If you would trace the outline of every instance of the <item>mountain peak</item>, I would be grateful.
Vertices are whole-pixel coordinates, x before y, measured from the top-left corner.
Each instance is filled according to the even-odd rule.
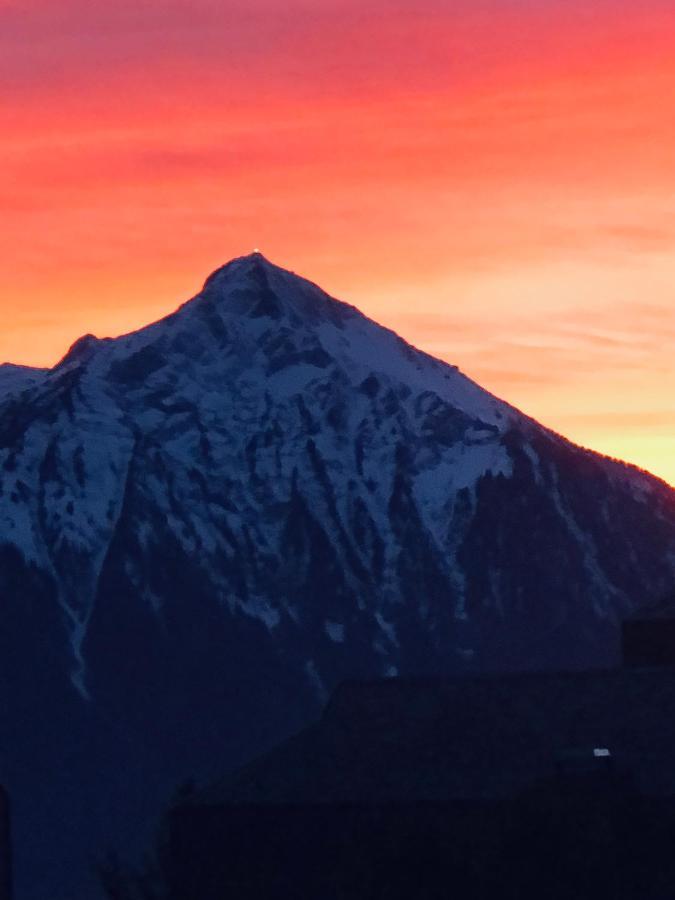
[[[249,254],[235,258],[217,269],[206,279],[199,297],[253,318],[287,319],[296,324],[300,322],[315,324],[321,321],[328,321],[340,328],[347,319],[359,314],[353,307],[330,296],[317,285],[291,271],[271,262],[258,249]]]
[[[287,271],[271,262],[256,248],[251,253],[232,259],[215,270],[208,276],[204,284],[204,290],[217,281],[239,277],[245,278],[255,273],[275,270],[281,272]]]
[[[60,369],[71,363],[81,364],[89,361],[101,344],[111,341],[107,338],[101,339],[90,333],[87,333],[79,338],[74,342],[55,368]]]

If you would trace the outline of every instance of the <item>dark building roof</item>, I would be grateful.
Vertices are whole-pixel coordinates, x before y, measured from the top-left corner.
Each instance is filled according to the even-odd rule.
[[[623,661],[625,666],[637,667],[654,666],[675,666],[675,618],[662,614],[663,615],[647,618],[636,618],[623,622],[622,629]]]
[[[630,615],[625,618],[625,622],[640,621],[661,621],[665,619],[675,621],[675,595],[670,595],[661,598],[654,602],[641,606]]]
[[[616,770],[630,773],[640,793],[675,796],[675,667],[550,674],[528,674],[453,680],[401,679],[346,683],[337,689],[320,721],[218,784],[194,794],[191,805],[252,805],[446,802],[463,798],[472,800],[508,798],[563,770],[589,773],[611,761]]]
[[[392,680],[344,683],[333,695],[320,721],[218,784],[190,796],[169,810],[164,858],[170,900],[238,898],[242,900],[316,900],[448,900],[521,900],[545,896],[551,900],[671,900],[675,875],[675,667],[577,673],[516,675],[458,680]]]

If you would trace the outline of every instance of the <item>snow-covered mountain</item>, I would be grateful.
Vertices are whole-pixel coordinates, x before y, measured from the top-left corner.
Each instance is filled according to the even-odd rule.
[[[17,796],[17,851],[32,863],[18,899],[44,897],[79,898],[72,858],[127,839],[180,777],[216,775],[310,719],[335,684],[346,676],[609,664],[617,655],[617,624],[627,612],[670,591],[675,573],[675,493],[657,478],[574,446],[481,389],[456,369],[409,346],[393,333],[256,253],[231,262],[210,276],[198,296],[158,323],[117,339],[81,338],[51,371],[0,366],[0,590],[3,606],[0,646],[0,690],[7,709],[0,773]]]

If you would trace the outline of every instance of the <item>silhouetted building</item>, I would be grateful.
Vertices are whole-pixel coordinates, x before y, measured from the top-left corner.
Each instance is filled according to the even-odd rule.
[[[281,900],[290,896],[312,900],[409,900],[566,898],[672,900],[675,868],[675,670],[623,670],[580,673],[524,675],[456,680],[391,680],[343,684],[335,693],[320,721],[223,782],[193,795],[170,810],[164,860],[173,899]]]
[[[642,610],[633,617],[622,623],[622,648],[624,665],[632,667],[675,666],[675,603],[669,602],[652,609]]]

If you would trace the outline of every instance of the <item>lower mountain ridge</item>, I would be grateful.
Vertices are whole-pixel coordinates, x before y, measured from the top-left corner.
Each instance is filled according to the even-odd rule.
[[[216,270],[195,298],[158,323],[117,339],[81,338],[52,370],[0,366],[0,692],[3,708],[0,774],[13,799],[18,900],[82,900],[96,896],[92,862],[114,847],[130,853],[147,842],[153,820],[175,787],[185,778],[208,779],[264,750],[317,716],[330,691],[345,678],[612,666],[616,661],[620,620],[670,591],[675,573],[675,491],[653,476],[575,446],[481,389],[453,367],[434,359],[313,285],[253,253]]]

